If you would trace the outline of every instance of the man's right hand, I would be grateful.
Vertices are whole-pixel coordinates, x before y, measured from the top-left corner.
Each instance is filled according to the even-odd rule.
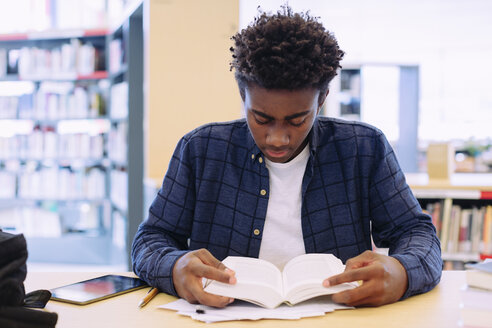
[[[199,303],[205,305],[222,308],[231,303],[235,299],[216,295],[208,293],[203,290],[202,278],[210,279],[225,283],[234,284],[236,283],[235,273],[232,270],[228,269],[206,249],[200,249],[188,253],[181,257],[175,264],[173,270],[173,281],[175,289],[180,297],[185,299],[191,303]]]

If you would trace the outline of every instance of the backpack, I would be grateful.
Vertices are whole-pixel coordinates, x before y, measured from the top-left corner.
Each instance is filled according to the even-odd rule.
[[[49,300],[51,296],[50,292],[46,290],[40,290],[25,294],[24,283],[27,273],[26,261],[28,256],[26,240],[22,234],[16,235],[4,232],[0,229],[0,327],[17,327],[21,328],[36,327],[55,327],[58,317],[56,313],[35,310],[29,308],[43,308]]]

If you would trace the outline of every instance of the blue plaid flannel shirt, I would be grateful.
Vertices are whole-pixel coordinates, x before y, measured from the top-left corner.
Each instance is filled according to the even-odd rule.
[[[408,288],[403,298],[430,290],[440,281],[442,267],[440,244],[430,217],[424,214],[408,186],[391,147],[380,130],[363,123],[351,122],[318,116],[309,135],[310,155],[302,182],[302,230],[306,253],[331,253],[344,261],[372,248],[371,233],[376,247],[389,247],[389,254],[401,262],[408,274]],[[207,248],[219,261],[228,256],[258,257],[269,197],[269,175],[260,151],[250,133],[245,118],[230,122],[209,124],[198,128],[184,136],[179,142],[171,160],[161,188],[151,206],[148,218],[140,225],[132,246],[133,271],[148,283],[169,294],[176,295],[173,283],[172,270],[177,258],[192,250]]]

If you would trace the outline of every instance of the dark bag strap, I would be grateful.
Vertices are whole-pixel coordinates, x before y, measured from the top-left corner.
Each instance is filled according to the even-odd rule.
[[[36,290],[26,294],[25,297],[23,306],[25,307],[34,308],[44,308],[51,297],[51,292],[48,290]]]

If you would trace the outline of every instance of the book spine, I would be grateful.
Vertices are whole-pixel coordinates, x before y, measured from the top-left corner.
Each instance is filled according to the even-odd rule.
[[[482,253],[486,255],[491,255],[492,253],[491,236],[492,238],[492,205],[488,205],[486,208],[485,213],[483,228],[483,239],[482,237],[483,246]]]
[[[452,203],[452,199],[447,197],[444,201],[443,212],[442,222],[441,239],[440,237],[441,243],[441,248],[443,252],[447,251],[448,249],[448,244],[450,227],[451,215]]]

